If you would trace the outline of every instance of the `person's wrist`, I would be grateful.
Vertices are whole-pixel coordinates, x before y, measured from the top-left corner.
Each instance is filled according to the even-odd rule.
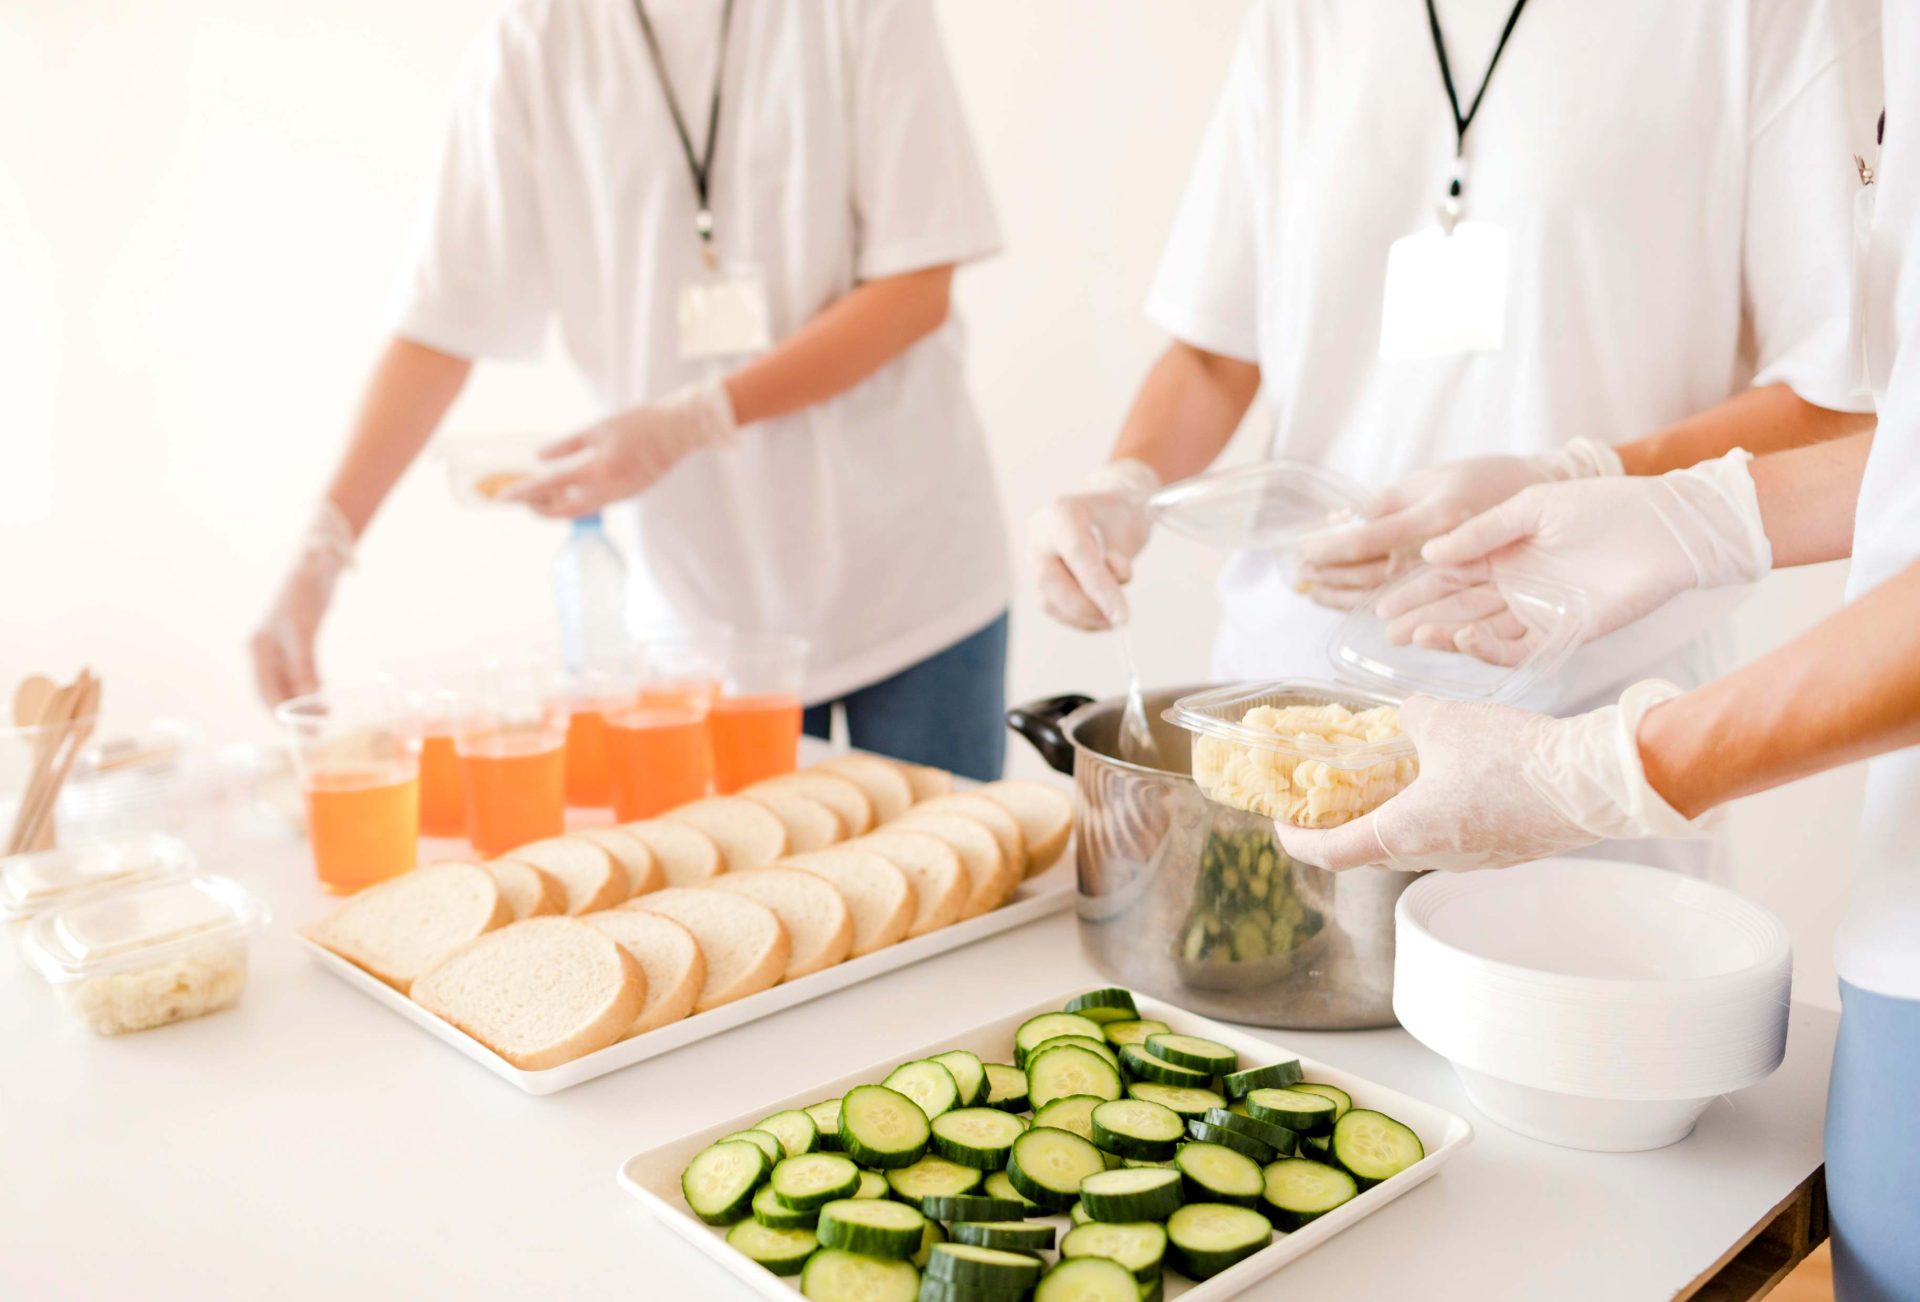
[[[1737,447],[1723,456],[1662,475],[1652,482],[1651,507],[1672,534],[1694,569],[1694,588],[1705,589],[1756,582],[1772,570],[1773,556],[1750,467],[1752,456]]]
[[[734,402],[723,377],[713,377],[684,387],[662,401],[659,407],[674,414],[690,437],[690,442],[701,447],[725,445],[733,440],[739,429]]]
[[[1113,492],[1143,503],[1164,485],[1157,471],[1143,460],[1128,458],[1103,464],[1089,473],[1082,485],[1083,490],[1091,492]]]
[[[1626,474],[1622,459],[1613,447],[1585,438],[1575,438],[1561,448],[1527,457],[1529,465],[1543,476],[1545,483],[1587,478],[1615,477]]]
[[[1717,801],[1713,788],[1715,769],[1701,730],[1688,722],[1687,709],[1681,698],[1671,698],[1655,703],[1641,715],[1634,736],[1634,751],[1647,787],[1684,819],[1695,820],[1713,808]]]
[[[351,525],[344,513],[330,498],[321,497],[300,540],[294,567],[311,575],[323,577],[330,583],[343,571],[354,566],[356,539]]]

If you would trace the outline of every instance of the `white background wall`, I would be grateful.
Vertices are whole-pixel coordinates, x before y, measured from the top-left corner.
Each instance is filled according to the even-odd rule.
[[[242,648],[335,451],[428,181],[461,59],[497,6],[494,0],[168,0],[0,0],[0,684],[32,669],[102,671],[113,717],[129,727],[159,713],[193,717],[215,738],[266,735]],[[1009,254],[964,276],[960,296],[973,333],[972,373],[1002,478],[1011,526],[1101,456],[1142,370],[1162,342],[1137,309],[1238,27],[1241,0],[940,0],[941,15],[1011,242]],[[559,535],[534,520],[454,509],[431,466],[418,466],[380,515],[322,641],[327,670],[344,678],[389,662],[524,646],[549,635],[546,561]],[[1860,802],[1858,773],[1848,771],[1748,803],[1732,815],[1736,883],[1786,916],[1798,939],[1802,996],[1833,1000],[1830,942]],[[1137,650],[1149,683],[1203,678],[1213,610],[1210,557],[1171,538],[1150,549],[1136,587]],[[578,386],[557,363],[484,373],[454,411],[452,430],[565,430],[589,414]],[[1115,648],[1046,623],[1025,595],[1017,606],[1010,696],[1121,687]],[[1780,576],[1740,617],[1747,650],[1770,646],[1837,603],[1839,574]]]

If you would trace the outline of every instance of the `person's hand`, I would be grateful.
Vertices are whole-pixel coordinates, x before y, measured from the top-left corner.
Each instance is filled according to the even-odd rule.
[[[1656,477],[1594,479],[1532,487],[1425,546],[1421,556],[1434,568],[1381,600],[1375,612],[1386,618],[1389,642],[1466,653],[1489,663],[1515,666],[1548,632],[1538,618],[1528,618],[1524,602],[1508,600],[1514,579],[1545,580],[1577,591],[1586,606],[1576,637],[1583,644],[1644,617],[1684,591],[1756,581],[1771,569],[1771,554],[1745,452],[1737,449],[1723,457]]]
[[[313,647],[340,573],[352,564],[354,540],[351,527],[333,502],[323,499],[299,546],[296,556],[266,613],[251,636],[249,647],[258,690],[265,704],[273,707],[288,699],[318,691],[319,680]]]
[[[1340,522],[1300,540],[1298,580],[1304,592],[1317,603],[1337,609],[1354,609],[1373,590],[1417,564],[1420,546],[1533,485],[1559,481],[1623,475],[1620,459],[1610,447],[1578,438],[1559,450],[1530,456],[1494,455],[1455,460],[1415,471],[1365,505],[1357,519]]]
[[[581,432],[540,449],[542,460],[567,462],[548,474],[516,485],[501,494],[502,500],[521,501],[543,516],[571,518],[594,514],[609,504],[646,492],[690,452],[731,441],[738,428],[725,386],[716,379],[681,390],[658,403],[622,411]]]
[[[1059,497],[1029,518],[1028,538],[1044,609],[1061,622],[1089,631],[1105,630],[1126,622],[1129,610],[1121,587],[1131,579],[1133,560],[1146,544],[1152,527],[1145,502],[1161,485],[1158,475],[1142,461],[1128,460],[1105,465],[1093,473],[1079,491]]]
[[[1276,822],[1277,837],[1292,859],[1330,869],[1379,866],[1411,871],[1498,868],[1576,849],[1607,839],[1703,836],[1712,816],[1689,821],[1672,808],[1647,782],[1636,742],[1640,723],[1648,709],[1680,693],[1669,683],[1650,681],[1631,686],[1616,705],[1564,720],[1499,705],[1410,698],[1401,706],[1400,726],[1415,745],[1420,773],[1412,784],[1368,814],[1340,826],[1314,831]]]

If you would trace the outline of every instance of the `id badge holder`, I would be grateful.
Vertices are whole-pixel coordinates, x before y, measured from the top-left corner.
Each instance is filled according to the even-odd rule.
[[[1851,285],[1846,367],[1851,393],[1856,396],[1870,393],[1872,387],[1867,345],[1867,318],[1869,285],[1869,255],[1877,187],[1871,180],[1872,172],[1861,162],[1863,183],[1854,196],[1852,215]]]
[[[687,361],[732,357],[760,352],[771,346],[770,319],[765,273],[758,265],[726,265],[704,271],[679,292],[677,315],[680,358]]]
[[[1385,360],[1408,360],[1497,351],[1504,347],[1509,273],[1509,239],[1505,228],[1487,222],[1461,220],[1448,227],[1440,224],[1396,240],[1388,252],[1380,336],[1380,357]]]

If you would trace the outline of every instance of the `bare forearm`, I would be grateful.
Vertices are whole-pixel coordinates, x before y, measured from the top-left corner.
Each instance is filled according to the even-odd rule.
[[[1720,804],[1840,765],[1920,743],[1920,564],[1914,565],[1794,641],[1726,677],[1650,710],[1639,729],[1639,748],[1649,781],[1680,813],[1692,818]]]
[[[1765,530],[1772,545],[1774,568],[1817,563],[1851,556],[1854,521],[1860,487],[1874,435],[1868,432],[1829,442],[1755,458],[1751,468]]]
[[[471,372],[472,362],[396,336],[382,353],[362,395],[346,447],[326,493],[347,519],[356,538],[362,534],[379,505],[431,437]]]
[[[1656,475],[1718,457],[1739,446],[1758,456],[1850,436],[1873,427],[1873,415],[1833,411],[1807,402],[1784,383],[1750,389],[1691,417],[1616,448],[1628,475]]]
[[[937,328],[948,318],[953,266],[948,265],[863,283],[815,314],[801,328],[760,357],[727,376],[725,383],[736,421],[742,425],[783,415],[819,403],[850,389]]]
[[[1227,445],[1260,388],[1259,366],[1176,342],[1170,345],[1150,370],[1135,399],[1111,454],[1114,461],[1135,459],[1150,465],[1165,483],[1186,478],[1207,468]]]

